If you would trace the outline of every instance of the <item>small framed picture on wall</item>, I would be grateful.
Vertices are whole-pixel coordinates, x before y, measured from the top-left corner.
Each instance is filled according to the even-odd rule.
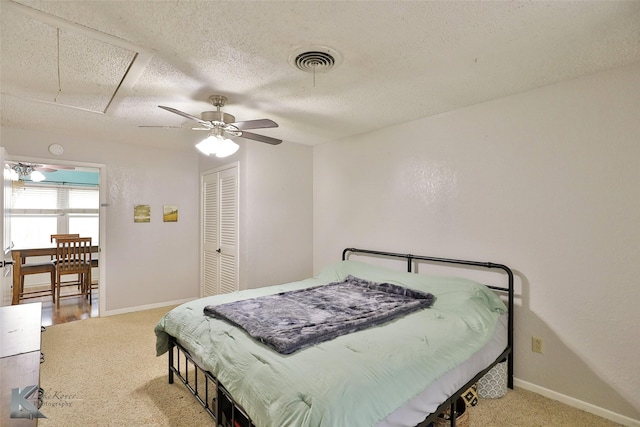
[[[164,205],[163,210],[163,221],[166,222],[177,222],[178,220],[178,206],[176,205]]]
[[[134,205],[134,222],[139,223],[149,223],[150,221],[150,205],[147,205],[142,204],[138,205]]]

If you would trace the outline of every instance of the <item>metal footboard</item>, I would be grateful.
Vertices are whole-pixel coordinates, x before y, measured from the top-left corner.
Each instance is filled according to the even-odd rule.
[[[170,384],[174,384],[174,377],[178,377],[186,387],[220,427],[256,427],[241,406],[237,404],[220,382],[210,372],[199,366],[187,350],[178,343],[175,338],[170,336],[169,341],[168,374],[168,380]]]

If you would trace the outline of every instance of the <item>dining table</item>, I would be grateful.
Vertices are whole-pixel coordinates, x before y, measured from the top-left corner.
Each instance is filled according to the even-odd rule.
[[[20,298],[20,280],[21,266],[26,263],[26,259],[32,257],[39,257],[46,256],[55,257],[57,247],[54,245],[36,248],[15,248],[11,249],[11,254],[13,261],[13,274],[12,305],[19,304]],[[95,253],[99,252],[99,246],[93,244],[90,252]]]

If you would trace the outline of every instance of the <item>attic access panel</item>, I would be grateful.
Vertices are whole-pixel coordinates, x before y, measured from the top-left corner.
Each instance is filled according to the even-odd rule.
[[[15,43],[2,43],[2,58],[1,81],[2,93],[28,99],[51,103],[73,108],[101,113],[105,113],[137,55],[135,51],[107,42],[108,35],[92,37],[92,30],[80,27],[74,28],[75,24],[61,20],[57,26],[56,18],[49,15],[50,19],[38,19],[42,16],[46,18],[46,14],[30,13],[24,14],[20,9],[4,8],[0,18],[0,38],[7,40],[10,33]]]

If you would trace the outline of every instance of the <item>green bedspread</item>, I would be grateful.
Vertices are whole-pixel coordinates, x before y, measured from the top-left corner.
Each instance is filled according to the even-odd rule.
[[[168,334],[177,338],[179,342],[200,360],[204,368],[214,374],[259,427],[299,427],[372,426],[419,393],[435,380],[482,348],[491,337],[500,314],[506,311],[505,305],[492,291],[482,285],[467,279],[429,276],[395,271],[354,261],[343,261],[329,267],[316,277],[307,280],[194,300],[170,311],[155,326],[157,356],[168,351]],[[384,325],[342,336],[289,355],[283,355],[252,339],[244,331],[221,320],[206,316],[203,312],[205,306],[324,284],[344,279],[348,274],[372,281],[392,283],[432,294],[437,298],[430,308],[410,314]]]

